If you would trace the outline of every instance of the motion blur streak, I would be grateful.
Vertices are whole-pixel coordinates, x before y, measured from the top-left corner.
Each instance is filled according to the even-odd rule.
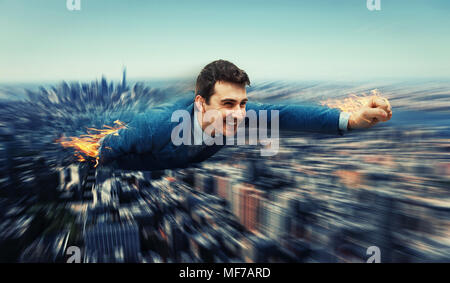
[[[174,99],[193,88],[190,81],[141,82],[129,87],[124,76],[121,83],[102,81],[51,85],[0,85],[0,262],[64,262],[68,261],[67,248],[73,246],[81,248],[81,262],[364,262],[368,259],[367,248],[373,246],[380,248],[382,262],[450,262],[450,81],[424,81],[356,83],[318,82],[255,82],[248,90],[249,100],[270,103],[316,103],[332,99],[343,102],[351,93],[360,98],[374,89],[389,98],[395,114],[389,123],[378,125],[371,129],[351,132],[339,137],[307,133],[282,133],[278,155],[261,158],[258,146],[233,146],[225,148],[206,162],[191,168],[149,172],[129,171],[112,171],[89,162],[79,162],[73,147],[67,148],[54,141],[62,137],[83,137],[87,126],[91,134],[102,134],[91,129],[101,129],[117,120],[122,121],[117,127],[128,125],[136,114]],[[92,158],[88,153],[82,153],[85,158]]]

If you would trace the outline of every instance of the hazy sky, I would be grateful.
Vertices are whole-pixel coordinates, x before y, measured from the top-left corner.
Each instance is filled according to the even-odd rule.
[[[304,1],[237,0],[215,1],[170,0],[158,1],[81,0],[81,11],[68,11],[64,0],[27,1],[23,0],[0,0],[0,82],[66,80],[90,80],[98,78],[103,74],[109,79],[118,79],[121,75],[122,66],[126,65],[130,78],[154,78],[195,77],[204,65],[215,59],[228,59],[247,71],[251,79],[364,79],[426,77],[450,78],[450,0],[425,0],[419,1],[381,0],[381,11],[368,11],[365,0],[327,1],[318,0]]]

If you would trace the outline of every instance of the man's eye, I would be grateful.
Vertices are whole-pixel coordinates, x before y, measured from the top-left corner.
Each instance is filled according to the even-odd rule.
[[[232,106],[232,103],[230,102],[226,102],[225,105],[230,106]]]

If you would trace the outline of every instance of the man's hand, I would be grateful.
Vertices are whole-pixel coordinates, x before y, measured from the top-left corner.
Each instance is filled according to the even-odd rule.
[[[392,116],[392,110],[389,101],[385,98],[374,96],[370,100],[366,105],[356,112],[351,114],[348,124],[348,128],[349,130],[365,128],[369,128],[375,125],[380,121],[385,122],[389,120]]]

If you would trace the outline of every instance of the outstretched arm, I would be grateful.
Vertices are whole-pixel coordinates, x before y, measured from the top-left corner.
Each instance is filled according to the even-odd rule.
[[[334,134],[342,134],[342,130],[339,128],[341,111],[337,109],[333,109],[326,107],[319,106],[293,105],[270,104],[249,102],[247,104],[246,111],[253,110],[257,112],[258,118],[262,110],[267,110],[268,124],[269,125],[271,118],[271,110],[278,110],[279,118],[279,124],[280,130],[297,131],[303,131],[318,132]]]
[[[257,103],[247,103],[246,111],[255,110],[258,116],[261,110],[267,110],[268,126],[271,120],[271,110],[278,110],[279,116],[280,130],[303,131],[307,131],[337,134],[342,135],[344,131],[358,129],[369,128],[380,122],[385,122],[390,120],[392,116],[392,109],[389,101],[385,98],[373,96],[366,105],[362,106],[359,110],[353,113],[342,112],[338,109],[321,106],[291,105],[284,105]]]

